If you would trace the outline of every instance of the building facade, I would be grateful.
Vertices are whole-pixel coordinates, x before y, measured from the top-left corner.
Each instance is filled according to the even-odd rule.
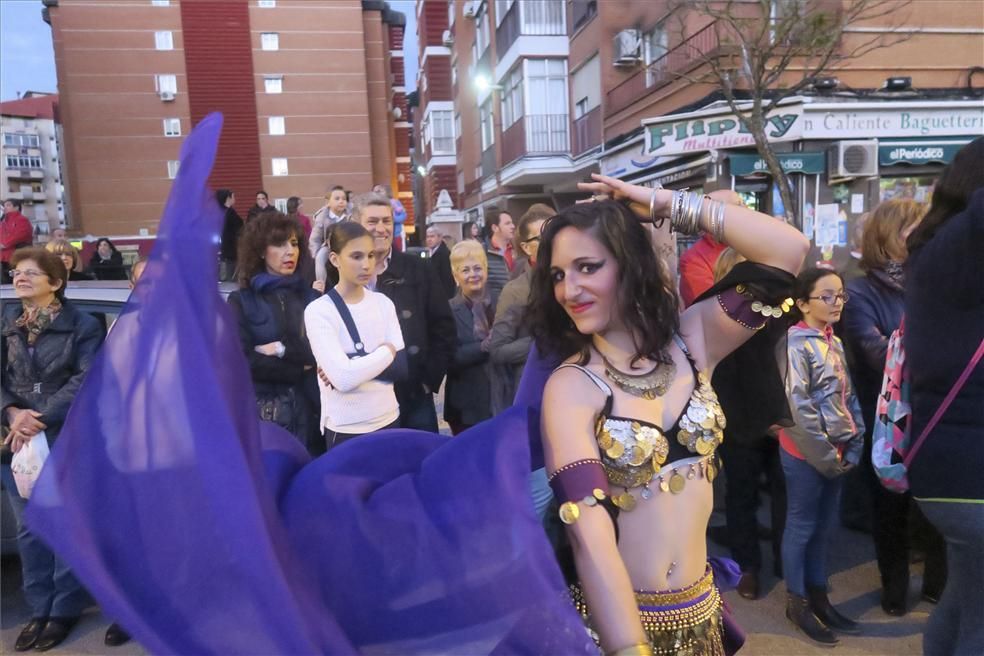
[[[725,55],[710,19],[669,0],[452,0],[449,4],[458,200],[473,219],[491,204],[517,211],[539,199],[561,208],[573,201],[577,183],[594,170],[637,183],[703,190],[734,188],[754,207],[779,215],[783,210],[771,179],[762,166],[750,138],[727,109],[717,85],[693,81],[702,76],[701,57]],[[851,247],[856,221],[881,200],[901,194],[928,199],[931,181],[960,145],[982,134],[981,69],[984,64],[984,19],[978,2],[953,0],[940,12],[933,3],[899,3],[899,11],[847,28],[840,46],[845,51],[881,33],[906,33],[907,39],[840,64],[826,75],[837,77],[834,86],[809,87],[775,113],[778,126],[770,134],[793,181],[797,219],[836,264]],[[795,62],[780,83],[794,82],[801,73]]]
[[[65,204],[65,191],[61,158],[62,129],[58,119],[58,95],[27,91],[21,99],[0,103],[0,140],[2,144],[3,164],[0,174],[0,198],[22,201],[23,212],[32,222],[36,237],[48,235],[55,229],[67,227],[70,223]]]
[[[405,17],[378,0],[44,0],[46,21],[51,25],[60,93],[71,204],[76,214],[75,229],[91,235],[153,236],[177,167],[182,138],[207,114],[220,110],[225,119],[211,182],[215,188],[232,188],[243,216],[260,188],[283,210],[289,197],[300,196],[309,215],[323,205],[325,192],[336,183],[359,194],[377,184],[387,184],[409,209],[412,205],[409,147],[411,125],[400,118],[406,114],[402,47]],[[406,226],[412,231],[412,212]]]
[[[441,190],[449,191],[454,207],[459,207],[457,181],[457,142],[461,127],[456,125],[456,115],[452,88],[456,80],[452,76],[452,48],[454,41],[451,30],[455,21],[453,4],[443,0],[417,0],[418,68],[416,105],[413,110],[414,133],[416,137],[414,149],[421,194],[419,206],[428,214],[434,211]]]

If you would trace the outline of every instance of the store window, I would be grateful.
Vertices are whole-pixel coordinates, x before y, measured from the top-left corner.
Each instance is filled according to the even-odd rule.
[[[880,201],[896,199],[909,199],[924,203],[929,203],[931,199],[936,177],[922,176],[915,176],[911,177],[903,177],[881,178],[880,183]]]

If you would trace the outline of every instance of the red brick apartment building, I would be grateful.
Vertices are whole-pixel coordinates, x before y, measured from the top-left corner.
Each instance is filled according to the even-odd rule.
[[[45,17],[53,33],[74,231],[94,235],[153,235],[174,174],[182,138],[209,112],[221,111],[226,119],[211,184],[234,190],[241,215],[253,203],[254,193],[261,188],[282,208],[290,196],[302,197],[307,215],[321,207],[326,190],[335,183],[359,193],[378,183],[389,184],[410,212],[412,201],[409,148],[411,126],[407,121],[403,52],[405,17],[378,0],[43,0]],[[412,232],[412,213],[406,224]]]
[[[506,207],[516,216],[533,202],[544,200],[561,208],[573,201],[576,182],[595,170],[639,183],[705,189],[733,187],[761,210],[775,211],[774,188],[752,147],[741,138],[722,143],[672,137],[678,131],[716,120],[719,128],[733,123],[717,87],[685,81],[701,72],[691,53],[718,53],[709,19],[694,13],[673,14],[670,0],[418,0],[419,25],[433,71],[422,65],[418,91],[433,87],[445,60],[449,59],[454,118],[454,183],[447,179],[450,159],[428,168],[429,188],[425,212],[431,211],[438,186],[448,188],[469,219],[479,219],[490,206]],[[845,63],[827,74],[838,79],[834,88],[810,88],[789,104],[793,128],[776,141],[794,181],[796,201],[805,216],[822,204],[838,203],[851,221],[882,199],[901,194],[927,198],[934,177],[960,145],[983,133],[984,7],[973,0],[899,3],[899,10],[881,21],[852,25],[842,38],[842,49],[878,33],[905,32],[908,40]],[[843,166],[848,149],[865,164],[850,171]],[[661,141],[652,135],[671,134]],[[904,78],[890,85],[887,78]]]

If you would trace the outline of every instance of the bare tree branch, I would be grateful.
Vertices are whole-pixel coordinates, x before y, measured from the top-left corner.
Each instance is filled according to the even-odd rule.
[[[916,32],[905,28],[909,0],[707,0],[672,0],[671,9],[678,25],[679,46],[686,54],[686,64],[668,73],[675,78],[713,86],[720,91],[728,108],[750,133],[780,192],[789,219],[795,218],[789,181],[766,134],[769,112],[783,101],[800,93],[818,78],[874,51],[906,42]],[[715,46],[703,49],[692,41],[691,26],[709,24]],[[876,23],[880,29],[872,35],[850,28]]]

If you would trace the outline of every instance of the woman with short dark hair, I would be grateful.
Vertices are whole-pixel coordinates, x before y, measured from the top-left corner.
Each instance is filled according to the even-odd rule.
[[[295,221],[276,211],[264,211],[246,225],[238,247],[238,270],[240,289],[229,296],[228,302],[238,320],[240,337],[250,368],[261,418],[276,423],[293,434],[313,453],[323,452],[314,436],[314,424],[316,391],[315,362],[302,319],[305,307],[318,296],[299,272],[309,255],[304,231]]]
[[[103,333],[95,318],[77,309],[64,296],[68,273],[59,256],[40,247],[17,250],[11,260],[14,292],[21,302],[5,307],[2,332],[2,424],[6,428],[4,444],[16,453],[42,430],[49,446],[55,442],[76,393],[102,341]],[[65,639],[89,602],[87,593],[64,562],[33,534],[22,521],[27,501],[18,494],[10,467],[9,454],[5,454],[2,473],[18,528],[17,538],[23,573],[23,588],[31,618],[17,638],[15,649],[20,652],[33,648],[42,652],[55,647]]]

